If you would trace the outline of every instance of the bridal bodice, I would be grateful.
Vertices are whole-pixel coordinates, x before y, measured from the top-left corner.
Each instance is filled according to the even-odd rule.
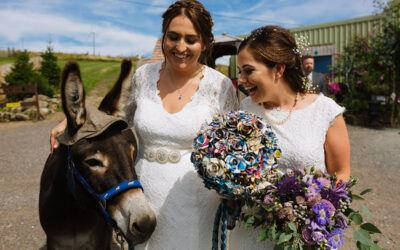
[[[199,88],[191,98],[191,102],[187,103],[179,112],[171,114],[164,109],[157,86],[159,79],[162,62],[147,64],[137,69],[132,81],[132,90],[131,97],[126,110],[126,119],[134,126],[139,138],[139,153],[135,168],[136,172],[144,190],[145,195],[156,214],[157,226],[152,236],[146,243],[138,245],[135,249],[211,249],[213,219],[219,202],[215,191],[206,189],[201,179],[196,172],[190,158],[193,140],[203,123],[211,120],[214,115],[238,109],[238,105],[235,90],[229,78],[206,66],[202,72],[203,76],[199,84]],[[155,160],[149,156],[151,152],[166,152],[169,156],[173,153],[179,155],[178,162]]]
[[[280,125],[269,123],[277,135],[278,145],[281,148],[282,154],[278,161],[280,169],[284,170],[288,168],[295,169],[315,166],[315,168],[324,171],[326,170],[324,145],[327,131],[337,116],[343,113],[345,109],[341,107],[332,99],[320,94],[313,102],[304,108],[293,111],[288,121]],[[283,110],[279,108],[275,108],[267,111],[260,105],[252,103],[249,97],[243,100],[241,104],[241,108],[250,112],[253,112],[258,114],[266,119],[265,112],[268,112],[268,117],[276,121],[282,120],[288,115],[288,111]]]

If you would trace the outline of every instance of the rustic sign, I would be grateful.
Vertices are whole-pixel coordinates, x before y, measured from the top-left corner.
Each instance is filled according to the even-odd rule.
[[[42,119],[43,117],[40,113],[39,101],[38,98],[37,85],[35,84],[25,84],[21,85],[4,85],[0,87],[0,91],[1,89],[5,95],[6,94],[8,96],[12,95],[25,94],[34,94],[35,96],[35,100],[31,102],[19,103],[7,103],[6,105],[7,107],[28,106],[33,106],[33,105],[37,107],[37,111],[36,120]]]

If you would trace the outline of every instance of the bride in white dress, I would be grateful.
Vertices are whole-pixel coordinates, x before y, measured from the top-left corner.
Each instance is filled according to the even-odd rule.
[[[216,192],[206,189],[198,176],[190,159],[193,141],[202,124],[211,119],[213,115],[226,113],[238,109],[238,102],[235,90],[230,79],[213,69],[199,63],[202,58],[206,58],[213,41],[212,27],[213,23],[210,15],[201,3],[195,0],[175,1],[163,15],[162,31],[163,35],[162,48],[166,61],[147,64],[137,69],[132,81],[132,91],[126,111],[126,119],[135,129],[138,134],[140,144],[138,158],[135,169],[150,204],[156,214],[157,224],[154,232],[148,241],[135,247],[135,249],[161,250],[186,249],[196,250],[211,249],[213,222],[219,202]],[[56,144],[54,136],[65,129],[65,121],[52,130],[52,149]]]
[[[346,181],[350,176],[350,148],[346,125],[342,115],[345,109],[338,105],[331,99],[321,94],[317,95],[307,92],[307,88],[302,79],[303,75],[300,64],[300,58],[295,41],[288,31],[277,26],[266,26],[256,30],[242,42],[239,48],[238,61],[240,75],[239,82],[249,91],[249,96],[241,102],[241,109],[261,115],[268,121],[277,135],[278,143],[282,151],[281,157],[278,161],[279,166],[284,172],[287,168],[300,169],[313,166],[317,169],[328,172],[332,174],[336,173],[338,178]],[[242,221],[229,235],[229,250],[240,249],[273,249],[274,242],[256,242],[260,230],[246,229]]]
[[[213,39],[211,31],[212,23],[210,15],[198,1],[179,1],[169,7],[163,16],[163,51],[166,61],[144,65],[137,70],[133,78],[131,100],[128,104],[127,111],[127,121],[133,123],[140,141],[139,158],[135,167],[139,179],[143,187],[145,195],[156,214],[157,224],[155,231],[148,241],[135,247],[137,249],[147,249],[151,250],[166,249],[211,249],[213,221],[219,202],[216,192],[211,190],[207,190],[195,171],[190,159],[193,141],[202,124],[211,119],[213,115],[225,113],[239,108],[235,90],[230,80],[220,73],[197,62],[201,55],[210,45]],[[129,112],[136,108],[135,113]]]

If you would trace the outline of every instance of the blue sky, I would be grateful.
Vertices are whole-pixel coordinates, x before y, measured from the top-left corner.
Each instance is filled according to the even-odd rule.
[[[134,56],[138,55],[149,56],[153,50],[157,37],[161,36],[161,14],[173,1],[165,0],[25,0],[0,0],[0,51],[8,48],[23,49],[34,51],[44,51],[50,39],[55,51],[74,53],[93,53],[93,37],[95,37],[95,53],[100,55],[121,56]],[[275,24],[288,28],[365,16],[373,14],[376,10],[372,0],[306,0],[302,1],[288,0],[248,0],[244,1],[234,0],[204,0],[201,1],[210,12],[214,20],[214,26],[213,31],[216,36],[224,32],[232,35],[245,34],[258,27],[269,24]]]

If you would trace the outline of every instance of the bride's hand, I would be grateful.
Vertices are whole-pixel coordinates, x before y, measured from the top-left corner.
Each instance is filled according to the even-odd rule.
[[[67,121],[65,118],[64,120],[51,130],[50,137],[50,144],[51,148],[50,149],[52,155],[55,149],[59,146],[59,142],[57,141],[55,137],[60,133],[64,131],[67,125]]]

